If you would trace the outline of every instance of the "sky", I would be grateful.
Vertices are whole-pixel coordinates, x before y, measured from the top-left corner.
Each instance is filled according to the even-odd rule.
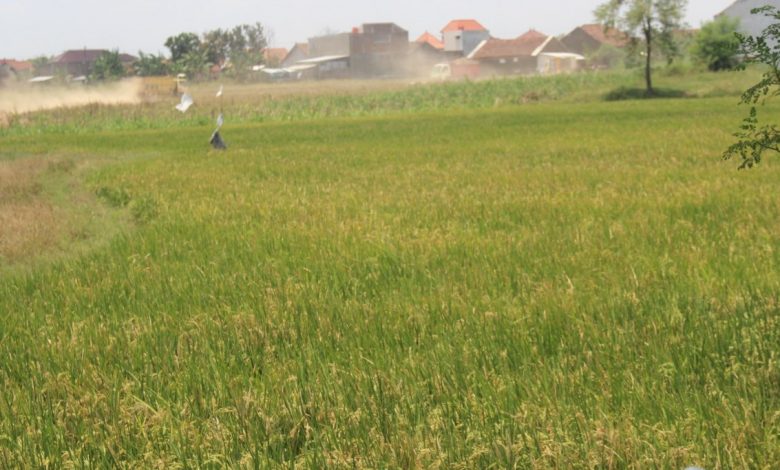
[[[140,50],[149,53],[167,53],[163,43],[167,37],[186,31],[201,33],[209,29],[226,28],[240,24],[260,22],[272,31],[272,46],[290,48],[293,44],[328,31],[348,31],[362,23],[377,22],[394,22],[409,31],[412,40],[427,30],[436,35],[450,19],[473,18],[481,22],[497,38],[513,38],[531,28],[553,35],[565,34],[578,25],[593,22],[593,10],[602,0],[379,0],[105,0],[0,0],[0,58],[26,59],[42,55],[53,56],[69,49],[93,48],[98,49],[118,49],[122,52],[135,54]],[[734,0],[689,0],[687,24],[697,27],[731,4]]]

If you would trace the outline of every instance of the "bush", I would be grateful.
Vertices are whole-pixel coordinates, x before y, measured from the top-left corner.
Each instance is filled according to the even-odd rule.
[[[659,98],[683,98],[687,96],[685,92],[681,90],[667,89],[655,89],[654,92],[650,93],[644,88],[635,88],[623,86],[615,89],[606,94],[604,98],[607,101],[618,101],[644,99]]]
[[[739,41],[736,34],[739,26],[739,20],[723,16],[704,25],[694,41],[692,48],[692,55],[699,62],[706,66],[710,71],[731,70],[737,68],[740,62],[738,57]]]
[[[625,66],[627,57],[624,50],[608,44],[604,44],[599,49],[587,55],[587,61],[590,66],[594,68],[604,68],[611,69]]]
[[[124,76],[125,72],[124,66],[122,64],[119,52],[115,50],[116,51],[107,52],[103,53],[96,61],[91,74],[91,78],[95,80],[115,80]]]

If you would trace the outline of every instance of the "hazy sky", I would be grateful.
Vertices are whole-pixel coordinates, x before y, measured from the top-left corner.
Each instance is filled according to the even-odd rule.
[[[412,40],[426,30],[436,33],[452,18],[476,18],[497,37],[515,37],[532,27],[553,35],[565,33],[581,23],[593,22],[593,9],[604,0],[334,0],[325,1],[305,0],[55,0],[0,0],[0,58],[29,58],[40,55],[55,55],[67,49],[94,48],[119,49],[123,52],[167,52],[163,45],[166,37],[185,31],[200,33],[206,30],[259,21],[273,30],[273,45],[289,48],[292,44],[327,30],[346,31],[364,22],[392,21],[409,30]],[[698,26],[731,4],[734,0],[689,0],[687,20],[691,26]]]

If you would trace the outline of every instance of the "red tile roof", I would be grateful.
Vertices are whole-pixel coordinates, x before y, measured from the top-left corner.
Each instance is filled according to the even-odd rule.
[[[538,38],[546,39],[548,36],[545,34],[534,29],[530,29],[530,30],[523,34],[517,38],[518,40],[527,39],[540,39]]]
[[[83,50],[69,50],[58,56],[53,61],[54,63],[63,64],[93,62],[104,53],[108,51],[104,50],[89,50],[85,49]]]
[[[417,38],[415,42],[423,44],[427,44],[436,49],[440,49],[440,50],[444,48],[444,43],[439,39],[427,32],[426,32],[418,38]]]
[[[628,35],[614,28],[606,28],[602,25],[598,24],[588,24],[580,27],[583,31],[594,39],[603,44],[608,44],[617,47],[622,47],[627,45],[629,41]]]
[[[266,62],[282,62],[288,54],[288,50],[285,48],[267,48],[263,50],[263,56]]]
[[[58,64],[83,63],[89,63],[94,62],[103,54],[110,51],[100,49],[96,50],[84,49],[79,50],[69,50],[58,56],[53,61],[53,63]],[[119,55],[122,62],[134,62],[138,59],[131,55],[123,53]]]
[[[469,58],[476,59],[484,59],[527,56],[531,57],[535,51],[547,41],[548,37],[532,37],[527,39],[517,39],[507,40],[491,38],[475,50]]]
[[[0,65],[6,65],[17,72],[30,71],[33,69],[33,65],[31,62],[23,61],[19,61],[11,59],[0,59]]]
[[[442,32],[467,31],[487,31],[487,29],[475,20],[471,19],[463,19],[459,20],[454,20],[447,24],[442,30]]]

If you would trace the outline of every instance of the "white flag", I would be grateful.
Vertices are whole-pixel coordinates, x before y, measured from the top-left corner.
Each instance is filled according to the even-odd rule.
[[[177,105],[176,104],[176,109],[183,113],[185,113],[194,103],[193,99],[192,98],[189,94],[185,93],[186,94],[183,94],[181,98],[181,102]]]
[[[220,85],[219,89],[216,94],[216,97],[221,97],[223,94],[223,85]]]

